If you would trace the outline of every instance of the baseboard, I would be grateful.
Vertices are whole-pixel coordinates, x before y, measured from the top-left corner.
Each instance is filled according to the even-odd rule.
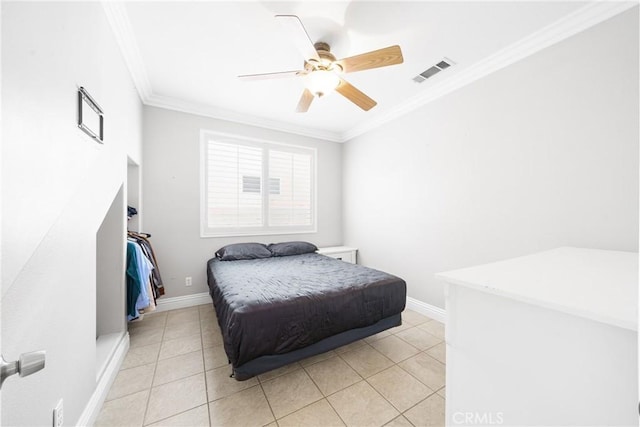
[[[434,306],[413,298],[407,296],[406,303],[406,307],[421,314],[425,315],[431,318],[439,321],[446,324],[446,312],[444,309]]]
[[[167,298],[158,298],[157,303],[156,312],[159,312],[184,308],[206,304],[212,304],[211,296],[206,292],[201,293],[183,296]]]
[[[99,380],[98,378],[96,387],[86,406],[76,424],[78,426],[91,426],[95,423],[103,404],[125,358],[129,348],[129,333],[125,332]]]

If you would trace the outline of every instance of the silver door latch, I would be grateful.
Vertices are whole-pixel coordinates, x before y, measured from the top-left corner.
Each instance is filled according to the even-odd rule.
[[[37,351],[21,354],[18,361],[6,362],[2,356],[0,356],[0,389],[6,378],[18,373],[20,377],[24,377],[39,371],[45,367],[45,350]]]

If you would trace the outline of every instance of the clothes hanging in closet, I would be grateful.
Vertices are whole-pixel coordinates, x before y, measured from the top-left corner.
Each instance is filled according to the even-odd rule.
[[[151,244],[149,240],[150,234],[128,231],[128,238],[139,244],[145,256],[150,260],[154,267],[152,271],[152,285],[154,289],[154,293],[156,297],[158,297],[165,294],[162,280],[156,257]]]
[[[143,254],[141,249],[137,243],[128,240],[127,245],[127,285],[128,321],[138,317],[141,312],[147,311],[152,311],[155,307],[155,301],[151,299],[148,290],[153,266],[147,257]]]
[[[156,303],[155,302],[157,297],[164,294],[164,290],[151,245],[145,237],[138,233],[128,232],[127,247],[127,266],[126,270],[127,292],[127,317],[129,321],[138,318],[140,314],[155,310]]]

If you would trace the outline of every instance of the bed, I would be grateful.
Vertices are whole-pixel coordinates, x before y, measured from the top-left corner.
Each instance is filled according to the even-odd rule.
[[[234,379],[242,381],[262,373],[317,354],[325,352],[401,324],[401,313],[404,309],[406,300],[406,283],[398,277],[362,266],[348,263],[315,253],[273,256],[273,252],[268,256],[245,259],[222,260],[218,257],[209,260],[207,266],[208,283],[222,334],[226,353],[232,366]]]

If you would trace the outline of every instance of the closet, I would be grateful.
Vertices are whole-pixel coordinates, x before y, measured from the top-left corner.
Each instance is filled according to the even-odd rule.
[[[95,327],[96,349],[96,378],[98,382],[108,366],[110,361],[127,333],[126,300],[126,274],[127,230],[138,230],[142,227],[141,202],[141,170],[139,165],[127,156],[126,178],[117,189],[101,223],[96,231],[96,269],[95,294],[96,312]],[[134,206],[139,213],[127,222],[127,206]]]
[[[156,299],[164,293],[160,271],[153,249],[150,234],[144,232],[141,210],[141,184],[140,167],[129,158],[127,166],[127,223],[125,275],[125,314],[126,320],[131,321],[141,320],[144,314],[154,310]]]
[[[125,293],[124,280],[125,258],[124,235],[126,231],[125,217],[124,212],[126,207],[124,183],[116,193],[108,210],[96,233],[96,375],[99,380],[126,331],[126,324],[124,315],[125,307]]]

